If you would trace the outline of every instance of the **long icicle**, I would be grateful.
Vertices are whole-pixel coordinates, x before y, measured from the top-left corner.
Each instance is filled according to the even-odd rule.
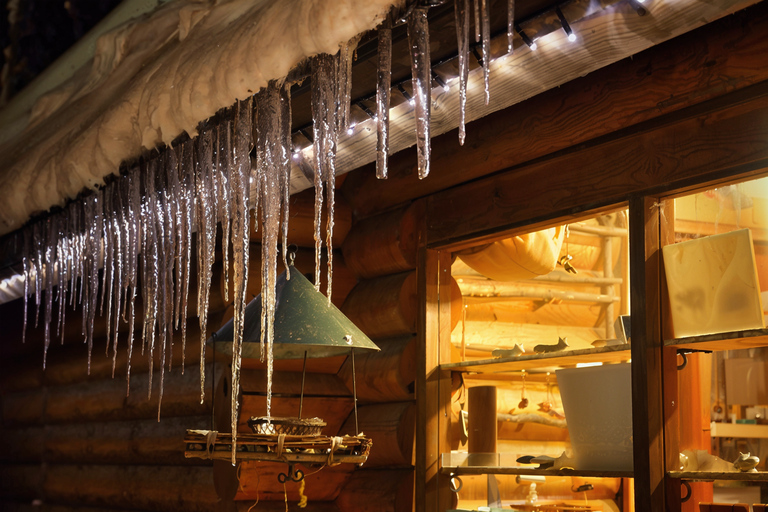
[[[411,13],[408,18],[408,38],[411,58],[413,93],[416,103],[415,107],[418,161],[418,175],[421,180],[427,177],[430,171],[430,155],[431,151],[430,130],[431,95],[431,67],[427,12],[427,8],[417,7]]]
[[[54,271],[56,248],[58,244],[58,232],[56,218],[59,216],[52,216],[45,220],[47,230],[45,256],[45,297],[46,301],[45,305],[44,348],[43,367],[45,370],[48,349],[50,344],[53,302],[54,284]]]
[[[392,42],[392,13],[390,13],[378,30],[378,50],[377,83],[376,101],[377,107],[377,150],[376,175],[378,179],[386,179],[388,175],[389,129],[390,92],[391,88]]]
[[[228,149],[230,145],[231,125],[229,120],[225,119],[217,127],[217,169],[219,186],[217,200],[218,211],[217,216],[222,228],[222,277],[224,285],[224,297],[225,302],[229,300],[229,254],[231,221],[230,216],[231,204],[230,181],[230,153]]]
[[[135,301],[138,289],[138,255],[141,238],[141,207],[140,176],[137,167],[129,173],[127,190],[128,194],[129,226],[129,246],[127,258],[128,287],[130,287],[130,293],[127,301],[129,312],[128,320],[129,326],[128,349],[126,383],[126,395],[130,394],[130,375],[133,344],[135,337]]]
[[[113,184],[109,184],[104,191],[104,218],[102,230],[103,273],[102,278],[102,291],[99,315],[104,316],[104,304],[107,303],[107,318],[111,318],[112,294],[112,288],[115,276],[114,259],[114,253],[115,249],[114,244],[113,222],[114,208],[112,194],[112,190]],[[106,323],[106,333],[105,354],[108,358],[111,342],[111,326],[109,320]]]
[[[157,159],[152,158],[146,166],[144,205],[145,216],[144,231],[146,258],[145,273],[146,281],[143,286],[143,297],[145,308],[145,315],[143,319],[144,327],[144,345],[147,349],[148,368],[148,399],[151,398],[154,368],[154,359],[156,341],[159,300],[159,275],[161,252],[159,245],[161,241],[157,232],[157,218],[161,213],[161,208],[158,203],[156,187]]]
[[[289,211],[291,188],[291,124],[292,113],[290,83],[284,83],[280,90],[281,136],[281,146],[280,155],[282,168],[281,177],[281,186],[283,198],[282,203],[283,218],[282,219],[282,249],[283,263],[285,270],[287,279],[290,279],[290,267],[287,260],[288,254],[288,230],[290,213]]]
[[[485,105],[489,105],[490,97],[490,86],[489,82],[490,66],[490,22],[488,0],[481,0],[481,21],[483,73],[484,83]]]
[[[24,283],[24,305],[22,339],[22,343],[25,343],[26,338],[28,311],[30,282],[32,275],[32,269],[34,269],[32,251],[32,234],[29,228],[23,230],[23,243],[24,247],[22,260]]]
[[[271,414],[271,395],[273,371],[273,357],[275,296],[278,237],[280,233],[280,213],[283,194],[281,179],[283,163],[282,150],[284,136],[281,129],[283,117],[281,108],[280,87],[274,80],[256,96],[257,118],[256,147],[257,151],[256,176],[261,194],[261,213],[260,217],[262,244],[261,330],[261,338],[267,357],[267,419]]]
[[[184,370],[187,329],[188,303],[191,259],[192,259],[192,247],[193,227],[195,223],[195,192],[196,188],[194,160],[194,145],[192,141],[187,141],[182,144],[180,151],[181,186],[183,191],[183,202],[184,234],[182,238],[184,242],[181,255],[183,260],[182,265],[181,313],[182,349],[182,374]]]
[[[215,208],[215,201],[212,177],[212,134],[210,128],[206,128],[200,135],[198,139],[198,175],[197,188],[198,222],[197,238],[198,244],[198,312],[201,335],[201,340],[206,340],[207,319],[212,266],[214,257],[216,235]],[[201,403],[205,400],[205,342],[201,341],[200,355]]]
[[[311,79],[312,83],[311,102],[312,106],[315,164],[314,182],[315,198],[314,222],[315,258],[315,289],[320,291],[321,274],[322,238],[323,190],[324,183],[328,182],[328,176],[335,176],[335,161],[337,133],[336,108],[336,57],[326,54],[321,54],[312,59]]]
[[[459,71],[459,98],[460,102],[459,109],[459,140],[460,146],[464,144],[466,136],[466,131],[465,127],[466,119],[466,110],[467,88],[469,68],[469,0],[455,0],[455,23],[457,34],[457,40]]]
[[[114,378],[116,366],[119,334],[119,326],[121,303],[123,296],[124,255],[126,251],[124,243],[124,231],[123,226],[127,225],[125,214],[125,210],[120,189],[120,183],[115,183],[113,189],[113,204],[115,208],[112,220],[115,245],[114,257],[115,277],[112,293],[114,296],[114,316],[110,317],[113,324],[113,338],[112,378]],[[109,325],[110,319],[108,315],[107,322]]]
[[[249,204],[251,167],[249,155],[252,143],[251,129],[252,123],[252,102],[250,98],[243,102],[238,102],[235,126],[234,157],[230,176],[233,204],[233,216],[232,229],[234,269],[233,290],[234,300],[232,373],[231,378],[231,421],[232,443],[232,465],[236,462],[237,422],[239,405],[238,400],[240,384],[240,371],[242,356],[242,340],[246,299],[246,285],[248,278],[249,238]]]

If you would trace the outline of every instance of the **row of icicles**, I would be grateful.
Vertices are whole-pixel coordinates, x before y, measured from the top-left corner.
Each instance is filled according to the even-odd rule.
[[[141,353],[148,358],[150,398],[155,357],[160,359],[159,420],[166,365],[170,372],[173,331],[181,331],[183,373],[192,258],[197,258],[197,305],[201,342],[200,367],[201,403],[205,393],[205,344],[211,280],[218,229],[221,229],[224,299],[229,300],[229,282],[234,306],[234,334],[231,387],[232,456],[235,461],[241,346],[248,274],[250,213],[255,218],[262,235],[262,360],[267,359],[267,417],[271,408],[273,319],[275,308],[275,286],[280,245],[285,265],[291,164],[291,129],[290,82],[273,81],[256,95],[238,103],[202,127],[198,136],[145,158],[107,186],[24,228],[24,337],[31,286],[36,304],[35,325],[42,319],[44,330],[44,367],[53,332],[63,340],[67,306],[82,305],[82,332],[87,344],[89,373],[96,313],[107,318],[106,351],[112,354],[113,378],[119,340],[126,345],[128,392],[134,340],[141,340]],[[335,55],[321,54],[311,60],[315,206],[315,287],[320,290],[323,204],[326,200],[327,296],[331,297],[335,160],[339,137],[349,126],[352,60],[359,38],[354,38]],[[427,7],[414,7],[407,16],[415,104],[419,178],[429,174],[431,81]],[[393,14],[378,29],[377,135],[377,177],[386,179],[387,171],[390,78]],[[460,110],[459,138],[463,144],[469,43],[469,0],[454,1],[459,48]],[[476,38],[482,42],[486,103],[488,99],[488,72],[490,33],[487,0],[474,0]],[[509,30],[510,50],[513,5],[510,0]],[[196,254],[193,254],[193,233],[197,233]],[[59,305],[54,318],[53,300]],[[138,316],[141,333],[136,332]]]

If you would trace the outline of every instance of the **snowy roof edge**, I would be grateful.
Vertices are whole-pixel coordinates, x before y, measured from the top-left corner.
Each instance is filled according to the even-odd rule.
[[[150,14],[124,24],[98,38],[94,59],[59,87],[40,97],[33,107],[27,128],[0,146],[6,162],[0,169],[0,236],[19,228],[32,216],[68,201],[85,189],[97,188],[108,175],[116,174],[122,162],[140,155],[143,150],[169,143],[184,132],[194,137],[199,122],[261,89],[269,80],[284,78],[300,61],[319,53],[335,53],[341,43],[377,26],[397,0],[335,0],[288,0],[277,3],[268,0],[223,2],[180,0],[164,4]]]

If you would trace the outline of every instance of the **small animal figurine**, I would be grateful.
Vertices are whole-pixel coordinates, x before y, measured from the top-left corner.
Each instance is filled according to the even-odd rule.
[[[549,353],[561,351],[568,347],[567,338],[559,338],[558,344],[553,345],[549,345],[541,344],[534,346],[534,352],[538,354]]]
[[[752,456],[749,452],[747,453],[741,453],[733,464],[736,469],[742,472],[756,472],[756,467],[759,463],[760,459],[756,456]]]
[[[516,343],[512,349],[496,349],[492,351],[492,355],[494,358],[509,357],[516,357],[522,355],[525,351],[522,345],[517,344]]]

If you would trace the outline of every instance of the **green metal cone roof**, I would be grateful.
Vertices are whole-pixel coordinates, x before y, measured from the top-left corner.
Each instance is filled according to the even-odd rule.
[[[321,293],[317,291],[307,278],[294,267],[290,267],[290,280],[284,271],[277,279],[275,308],[273,356],[277,359],[288,359],[303,358],[305,350],[310,358],[330,357],[349,354],[352,347],[356,350],[380,350],[373,342]],[[244,328],[242,357],[247,358],[260,358],[261,318],[261,294],[246,306]],[[231,354],[233,335],[233,319],[211,336],[217,350]]]

